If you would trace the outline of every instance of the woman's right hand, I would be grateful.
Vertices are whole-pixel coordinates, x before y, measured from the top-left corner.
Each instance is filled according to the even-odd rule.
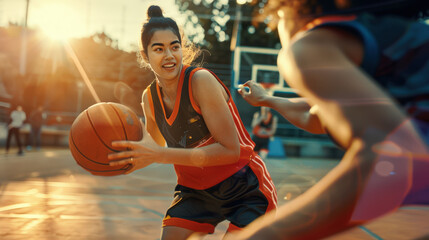
[[[239,86],[238,92],[243,98],[245,100],[250,104],[254,106],[264,106],[264,103],[269,96],[268,92],[258,83],[257,84],[254,80],[250,80],[245,83]],[[248,87],[248,90],[245,88]]]
[[[126,164],[130,164],[133,166],[124,174],[128,174],[136,170],[146,167],[151,164],[156,162],[157,159],[159,159],[163,151],[163,147],[159,146],[152,138],[148,132],[144,130],[143,139],[140,141],[116,141],[112,142],[112,146],[116,148],[127,149],[127,150],[109,154],[108,157],[110,166],[117,166]]]

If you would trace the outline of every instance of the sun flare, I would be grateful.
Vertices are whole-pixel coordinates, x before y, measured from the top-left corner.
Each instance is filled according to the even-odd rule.
[[[70,38],[79,36],[83,34],[85,27],[83,23],[82,19],[84,19],[81,13],[76,10],[66,6],[60,3],[51,2],[51,3],[39,6],[33,10],[30,16],[30,24],[34,24],[39,28],[50,38],[54,40],[66,40]]]

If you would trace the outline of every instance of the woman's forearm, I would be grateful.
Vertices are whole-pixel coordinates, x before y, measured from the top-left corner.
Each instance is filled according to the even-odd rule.
[[[229,149],[223,146],[219,143],[216,143],[206,146],[198,148],[164,148],[160,158],[157,159],[157,163],[166,164],[174,164],[186,166],[204,167],[213,166],[232,164],[239,160],[240,152],[240,148],[234,149]]]

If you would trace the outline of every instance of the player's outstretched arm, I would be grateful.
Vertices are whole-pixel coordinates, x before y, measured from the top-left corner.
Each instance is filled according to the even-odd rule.
[[[310,111],[311,107],[310,106],[305,98],[285,98],[273,96],[269,95],[263,87],[259,84],[252,80],[248,80],[245,84],[241,85],[238,91],[243,98],[250,104],[254,106],[265,106],[271,108],[275,110],[279,113],[286,119],[295,126],[314,134],[321,134],[326,133],[317,115],[312,111]],[[249,88],[247,91],[245,87]]]

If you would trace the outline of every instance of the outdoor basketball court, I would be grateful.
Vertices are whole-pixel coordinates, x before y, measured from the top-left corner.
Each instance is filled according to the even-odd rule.
[[[29,152],[20,158],[13,153],[5,156],[2,149],[0,160],[0,239],[5,240],[32,239],[83,239],[87,240],[122,239],[136,239],[151,240],[159,239],[162,218],[171,201],[175,184],[175,174],[171,165],[153,165],[129,175],[114,177],[99,177],[93,176],[83,170],[74,162],[68,149],[64,148],[52,148]],[[329,239],[429,239],[429,207],[410,206],[380,220]],[[284,204],[293,199],[314,184],[328,171],[339,162],[335,160],[307,159],[289,159],[270,159],[266,162],[278,189],[279,203]],[[216,233],[204,239],[221,239],[227,226],[225,222],[216,229]]]

